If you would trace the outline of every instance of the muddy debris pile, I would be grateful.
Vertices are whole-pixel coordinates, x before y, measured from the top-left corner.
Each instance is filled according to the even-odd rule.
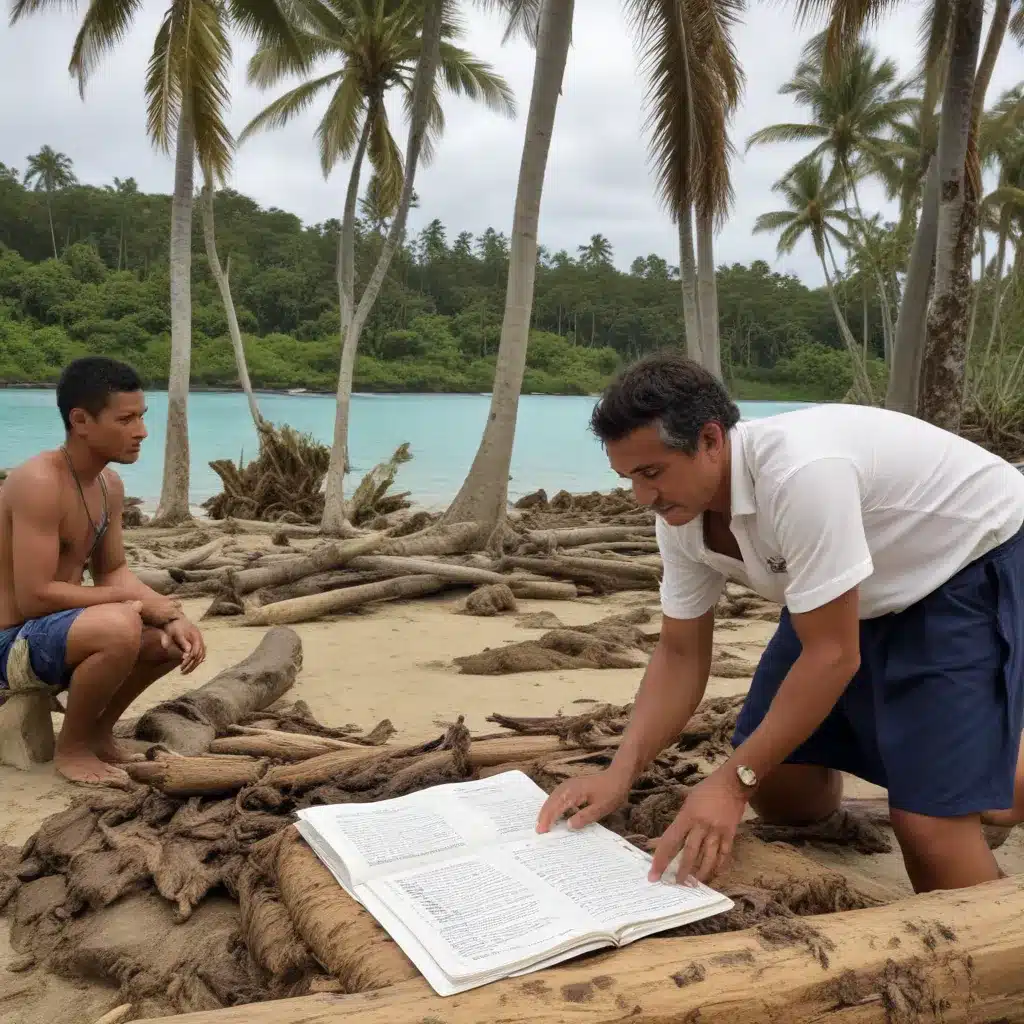
[[[564,779],[600,771],[610,762],[627,724],[630,706],[595,705],[581,714],[534,718],[492,715],[495,732],[472,737],[461,717],[430,742],[412,745],[388,743],[393,730],[388,721],[365,733],[351,726],[335,728],[318,723],[305,704],[280,700],[267,708],[255,708],[214,738],[202,754],[185,757],[160,743],[149,749],[147,760],[129,765],[130,789],[86,791],[69,809],[47,819],[22,849],[0,848],[0,904],[6,905],[18,970],[36,969],[106,984],[137,1018],[216,1008],[321,991],[359,993],[417,976],[416,970],[376,922],[346,894],[290,825],[298,809],[320,804],[382,800],[445,783],[521,769],[548,792]],[[733,864],[715,884],[736,901],[733,911],[680,932],[685,935],[740,929],[804,915],[873,906],[890,898],[872,882],[827,868],[789,846],[767,844],[748,825],[737,841]],[[636,780],[627,805],[605,822],[639,847],[650,848],[681,806],[689,789],[727,756],[740,698],[706,700],[683,734]],[[838,832],[822,841],[848,843]]]
[[[164,593],[184,598],[213,597],[206,616],[236,616],[249,625],[289,624],[356,611],[380,601],[408,600],[450,591],[468,592],[460,612],[486,616],[517,611],[522,600],[565,600],[625,592],[659,592],[662,570],[652,512],[637,505],[628,491],[574,496],[562,492],[553,499],[513,512],[499,535],[484,538],[475,523],[443,524],[435,514],[407,509],[407,496],[387,493],[398,467],[409,457],[404,445],[390,461],[370,470],[349,502],[350,525],[346,538],[322,537],[317,526],[284,514],[274,523],[255,519],[258,510],[244,503],[217,505],[217,514],[226,516],[174,530],[143,528],[131,531],[129,558],[147,584]],[[779,608],[730,582],[717,606],[721,618],[778,620]],[[279,492],[286,475],[264,475]]]

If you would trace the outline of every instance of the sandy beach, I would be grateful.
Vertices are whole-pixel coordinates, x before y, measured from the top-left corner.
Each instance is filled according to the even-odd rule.
[[[369,728],[382,718],[390,718],[398,732],[393,742],[409,742],[433,737],[460,713],[474,732],[494,730],[484,719],[492,712],[525,715],[575,714],[589,701],[625,703],[632,699],[640,678],[640,670],[580,670],[481,676],[460,674],[451,659],[540,634],[519,624],[515,614],[479,618],[459,613],[465,596],[447,595],[403,603],[378,605],[359,613],[297,626],[303,647],[303,668],[289,697],[305,699],[319,720],[334,725],[352,723]],[[0,1019],[8,1024],[91,1024],[118,1003],[116,990],[106,985],[63,980],[37,970],[10,972],[19,966],[8,942],[9,919],[0,924]],[[0,843],[19,844],[29,837],[44,818],[64,808],[75,789],[58,778],[50,765],[41,765],[28,772],[0,767]],[[175,673],[150,690],[137,704],[138,710],[197,686],[251,652],[263,634],[263,629],[242,627],[222,618],[204,622],[209,652],[207,662],[189,679]],[[657,609],[657,595],[648,591],[566,602],[523,601],[521,612],[549,611],[571,626],[641,606]],[[910,893],[898,852],[867,857],[839,849],[815,849],[814,857],[837,866],[855,861],[857,869]],[[771,622],[730,620],[718,624],[715,645],[753,661],[775,628]],[[1007,872],[1024,871],[1024,846],[1015,832],[997,854]],[[745,691],[747,679],[711,679],[708,695],[731,695]],[[851,779],[849,795],[878,795],[874,788]],[[188,602],[188,613],[198,620],[206,602]]]

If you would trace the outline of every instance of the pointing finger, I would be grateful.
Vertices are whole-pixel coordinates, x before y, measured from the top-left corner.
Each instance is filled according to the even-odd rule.
[[[684,819],[677,818],[663,834],[657,842],[649,874],[649,881],[659,881],[682,845],[691,826],[689,822]]]

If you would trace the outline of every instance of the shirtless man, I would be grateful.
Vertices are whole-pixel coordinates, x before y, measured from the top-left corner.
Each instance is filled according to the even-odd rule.
[[[114,764],[131,759],[113,740],[113,726],[136,697],[176,666],[188,674],[205,659],[205,646],[200,630],[183,615],[178,604],[143,584],[126,565],[121,518],[124,501],[124,485],[109,463],[134,464],[147,433],[143,420],[146,409],[140,378],[131,367],[103,356],[79,359],[67,366],[57,386],[57,404],[67,432],[65,443],[57,450],[43,452],[13,469],[0,489],[0,688],[7,688],[7,661],[16,640],[27,642],[31,667],[42,682],[68,688],[66,712],[56,748],[55,767],[72,782],[123,784],[128,775]],[[83,574],[88,567],[95,585],[83,586]]]

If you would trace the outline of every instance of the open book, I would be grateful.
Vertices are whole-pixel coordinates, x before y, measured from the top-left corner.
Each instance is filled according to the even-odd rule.
[[[704,886],[647,881],[650,857],[598,823],[573,831],[561,822],[545,835],[535,833],[536,817],[547,795],[521,771],[508,771],[483,780],[444,785],[383,802],[321,806],[300,811],[296,827],[341,885],[374,916],[439,994],[450,995],[509,976],[528,973],[602,947],[624,945],[646,936],[720,913],[734,906],[728,898]]]

